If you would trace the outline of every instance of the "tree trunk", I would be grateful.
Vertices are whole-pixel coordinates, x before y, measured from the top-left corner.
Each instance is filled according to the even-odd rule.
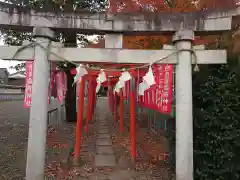
[[[74,75],[71,74],[71,69],[76,67],[72,64],[68,64],[68,69],[66,70],[67,80],[67,90],[65,99],[66,117],[66,121],[69,122],[75,122],[77,121],[76,104],[76,85],[73,86],[74,79]],[[65,42],[64,46],[67,47],[76,47],[77,45],[76,38],[76,34],[74,33],[70,34],[66,33],[64,33]]]

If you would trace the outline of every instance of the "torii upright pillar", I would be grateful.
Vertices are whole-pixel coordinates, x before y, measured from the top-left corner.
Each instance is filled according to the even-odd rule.
[[[44,51],[41,47],[37,46],[35,47],[34,70],[32,92],[32,102],[30,112],[29,130],[28,141],[27,161],[26,170],[26,180],[43,180],[44,178],[45,154],[47,127],[48,100],[48,90],[49,82],[50,68],[48,58],[48,52]],[[33,29],[36,39],[36,41],[49,50],[51,42],[48,38],[42,38],[45,37],[53,38],[54,33],[50,29],[46,28],[37,27]]]
[[[193,47],[192,43],[194,39],[194,31],[185,29],[183,30],[179,30],[173,37],[173,42],[175,43],[175,47],[169,47],[173,49],[180,50],[184,51],[179,52],[177,57],[176,74],[176,180],[193,180],[193,128],[192,97],[192,63],[197,61],[192,54],[191,50],[196,50],[200,47]],[[204,56],[200,57],[197,53],[195,57],[200,59],[203,64],[218,64],[219,59],[215,58],[219,58],[214,56],[218,50],[211,50],[207,51],[202,49],[205,53],[203,53]],[[226,62],[226,52],[221,58]]]
[[[178,54],[178,63],[176,67],[176,180],[193,180],[193,127],[192,104],[192,57],[191,52],[183,51]],[[194,31],[180,31],[176,33],[173,37],[173,41],[176,45],[176,49],[181,50],[183,49],[190,50],[192,49],[192,42],[194,39]]]

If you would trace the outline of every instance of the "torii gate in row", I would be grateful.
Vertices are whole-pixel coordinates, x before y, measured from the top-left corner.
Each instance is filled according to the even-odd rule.
[[[192,66],[195,62],[190,51],[194,50],[196,55],[198,64],[215,64],[226,63],[226,51],[222,50],[205,50],[193,47],[194,32],[200,35],[210,33],[216,33],[231,30],[233,22],[233,17],[240,15],[240,8],[231,9],[227,11],[212,12],[165,14],[150,13],[146,15],[139,14],[111,15],[104,13],[81,12],[69,13],[60,13],[37,11],[32,10],[28,11],[23,8],[19,9],[12,5],[0,3],[0,28],[16,28],[14,29],[33,31],[38,43],[58,55],[77,63],[115,63],[136,64],[140,63],[147,64],[170,55],[177,50],[182,50],[176,54],[158,63],[176,64],[176,180],[193,180],[193,128],[192,105]],[[15,57],[15,60],[34,60],[34,77],[32,93],[32,104],[30,112],[30,121],[28,145],[28,150],[26,174],[26,180],[44,180],[45,150],[47,122],[48,86],[49,80],[49,61],[61,61],[59,58],[45,51],[40,46],[36,46],[24,50]],[[100,34],[105,34],[105,49],[77,48],[69,48],[55,47],[51,40],[54,36],[54,31],[72,31],[81,33]],[[165,34],[163,33],[175,34],[172,39],[175,46],[168,46],[163,50],[132,50],[122,49],[122,35],[128,35]],[[15,53],[22,46],[2,46],[0,49],[0,58],[7,60],[11,59]]]

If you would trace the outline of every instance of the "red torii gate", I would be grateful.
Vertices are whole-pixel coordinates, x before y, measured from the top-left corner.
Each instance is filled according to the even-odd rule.
[[[91,120],[94,113],[94,107],[96,103],[96,90],[97,84],[96,79],[99,73],[99,70],[88,70],[88,74],[82,77],[79,89],[78,110],[77,115],[76,136],[76,140],[74,154],[74,159],[78,159],[80,155],[81,135],[82,135],[83,123],[84,101],[84,93],[86,81],[89,81],[88,94],[88,102],[87,111],[85,122],[85,132],[88,132],[88,128],[89,120]],[[109,71],[105,72],[105,73],[109,80],[100,85],[104,87],[108,87],[109,106],[115,116],[116,120],[118,119],[117,114],[117,105],[115,100],[117,93],[113,91],[113,87],[118,81],[121,74],[121,70],[114,71]],[[136,108],[135,101],[136,93],[134,89],[131,89],[130,94],[130,119],[131,145],[131,151],[132,159],[134,162],[136,155],[136,119],[135,106]],[[119,115],[120,125],[120,132],[123,132],[124,107],[124,96],[122,88],[119,93],[120,99],[120,111]],[[137,72],[132,70],[130,73],[133,78],[138,79],[142,77],[146,74],[148,69],[143,69]],[[77,73],[76,69],[72,69],[71,71],[72,75]],[[113,64],[109,64],[104,67],[116,66],[120,65]]]

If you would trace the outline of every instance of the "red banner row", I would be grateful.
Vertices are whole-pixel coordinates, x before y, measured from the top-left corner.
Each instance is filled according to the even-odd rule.
[[[50,103],[50,96],[53,95],[53,91],[54,85],[56,85],[57,93],[57,99],[61,102],[62,102],[65,96],[66,92],[66,83],[67,79],[66,78],[66,74],[63,72],[57,72],[56,74],[56,65],[54,64],[52,64],[52,69],[51,76],[49,84],[49,93],[48,100]],[[26,64],[26,73],[25,88],[24,107],[24,108],[28,108],[31,106],[32,100],[32,90],[33,78],[33,74],[34,70],[33,61],[28,61],[24,64]]]
[[[172,95],[173,71],[173,65],[164,64],[162,65],[154,65],[153,68],[154,77],[155,77],[156,84],[151,86],[148,90],[146,90],[143,96],[137,96],[137,103],[142,106],[155,110],[162,113],[171,113],[172,109],[172,99],[173,93]],[[130,88],[130,81],[128,81],[125,86],[124,89],[124,98],[127,99],[129,98]],[[138,89],[138,84],[142,82],[142,79],[137,79],[136,77],[136,89]]]
[[[164,64],[162,65],[153,65],[153,71],[156,84],[152,85],[149,89],[145,91],[143,96],[137,96],[136,99],[138,104],[145,107],[155,110],[162,113],[171,113],[172,109],[172,95],[173,65]],[[57,73],[51,72],[51,77],[49,91],[49,97],[55,83],[56,85],[57,93],[57,97],[60,102],[64,99],[66,91],[66,76],[64,72],[59,72]],[[32,98],[32,92],[33,72],[34,68],[33,67],[33,61],[26,61],[26,80],[24,106],[26,108],[30,107]],[[130,80],[125,85],[123,92],[125,100],[129,98],[130,90]],[[135,78],[136,81],[135,86],[136,91],[138,88],[138,84],[142,82],[142,78],[139,79]],[[52,69],[56,69],[53,66]]]

